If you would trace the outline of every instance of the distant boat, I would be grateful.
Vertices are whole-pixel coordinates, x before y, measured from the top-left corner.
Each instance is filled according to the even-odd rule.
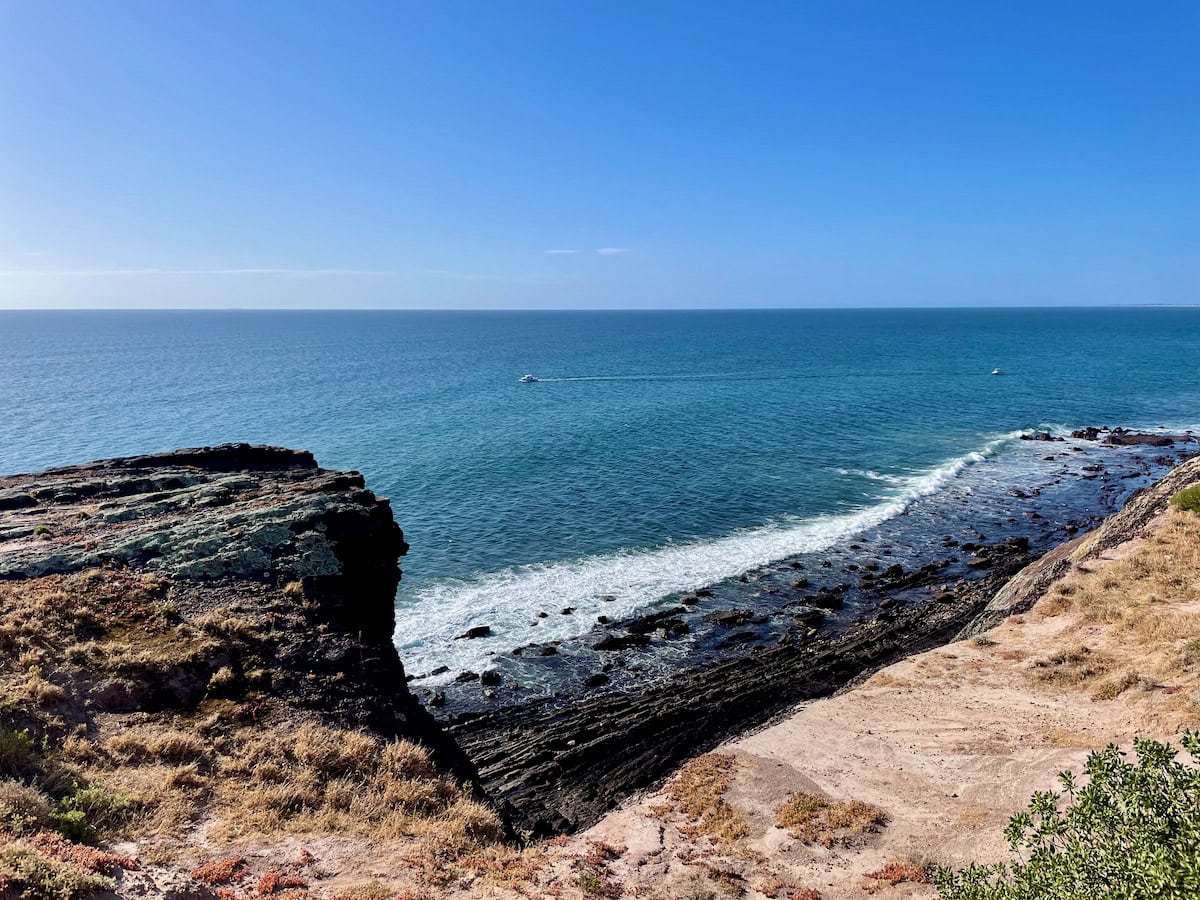
[[[991,373],[994,376],[998,376],[1004,374],[1000,368],[994,368]]]
[[[532,383],[537,382],[540,380],[531,374],[524,374],[519,380],[520,383]]]

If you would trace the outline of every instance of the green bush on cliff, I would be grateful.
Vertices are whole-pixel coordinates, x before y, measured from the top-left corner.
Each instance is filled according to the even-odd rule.
[[[54,828],[71,840],[84,843],[94,842],[100,833],[119,826],[124,820],[131,803],[125,795],[98,784],[92,784],[85,787],[76,785],[73,790],[59,801],[58,810],[52,815]]]
[[[1175,748],[1150,740],[1134,740],[1135,762],[1131,762],[1113,745],[1090,755],[1084,768],[1088,783],[1081,787],[1069,771],[1058,776],[1065,793],[1037,792],[1026,811],[1013,817],[1004,833],[1017,860],[993,865],[972,865],[962,870],[940,869],[936,879],[941,896],[947,900],[1159,900],[1193,900],[1200,895],[1200,767],[1200,732],[1189,732],[1181,741],[1193,760],[1190,764],[1177,761]]]
[[[1179,509],[1200,514],[1200,483],[1179,491],[1171,497],[1170,504]]]

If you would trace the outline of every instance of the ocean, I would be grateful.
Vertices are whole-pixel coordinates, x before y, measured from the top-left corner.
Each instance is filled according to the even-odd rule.
[[[388,497],[411,545],[397,602],[397,644],[410,672],[421,676],[445,664],[452,671],[426,680],[434,686],[464,668],[521,667],[513,678],[550,691],[564,664],[541,677],[506,651],[529,641],[555,641],[563,655],[597,628],[597,615],[614,618],[650,611],[680,593],[715,584],[736,585],[786,559],[844,554],[850,545],[886,540],[895,557],[919,559],[932,533],[968,528],[1002,537],[1037,519],[1036,542],[1110,507],[1168,463],[1138,448],[1107,450],[1018,440],[1021,431],[1112,424],[1185,430],[1200,421],[1200,309],[1081,309],[611,312],[0,311],[0,472],[13,473],[113,456],[232,441],[278,444],[312,450],[323,467],[360,469],[375,492]],[[469,626],[490,625],[491,641],[454,640]],[[1128,476],[1096,482],[1083,467],[1087,462]]]

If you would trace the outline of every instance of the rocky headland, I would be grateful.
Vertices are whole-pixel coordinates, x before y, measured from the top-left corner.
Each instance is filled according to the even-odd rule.
[[[886,733],[921,742],[923,710],[943,696],[956,729],[997,729],[1013,752],[1028,750],[1029,737],[963,711],[981,702],[972,685],[1009,683],[1045,658],[1056,690],[1067,682],[1098,692],[1156,677],[1138,696],[1149,719],[1097,719],[1089,732],[1075,705],[1037,734],[1071,753],[1043,754],[1057,764],[1110,732],[1119,740],[1145,720],[1161,733],[1188,714],[1189,681],[1167,662],[1129,679],[1137,660],[1073,598],[1101,590],[1099,570],[1148,541],[1186,543],[1192,532],[1165,512],[1170,495],[1200,479],[1200,460],[1179,465],[1098,527],[1043,553],[1025,537],[939,541],[940,556],[918,563],[838,561],[837,578],[782,564],[761,582],[770,611],[725,603],[718,585],[634,619],[602,623],[592,651],[614,658],[703,629],[721,655],[634,688],[601,672],[577,694],[513,703],[491,691],[492,704],[431,716],[393,647],[394,600],[407,544],[386,500],[374,496],[358,473],[323,470],[307,452],[239,444],[98,462],[0,479],[0,888],[11,896],[85,896],[105,889],[126,896],[190,898],[448,896],[715,896],[726,889],[759,898],[820,881],[828,896],[852,895],[868,868],[902,851],[929,847],[930,803],[956,804],[917,782],[888,804],[882,784],[907,783],[890,765],[905,753]],[[886,815],[828,858],[774,825],[770,803],[797,785],[830,797],[867,795]],[[1176,449],[1164,464],[1187,455],[1192,437],[1085,428],[1075,439],[1155,452]],[[680,786],[705,784],[722,817],[732,808],[736,837],[707,830]],[[1021,680],[992,713],[1007,715],[1040,697]],[[1192,614],[1192,595],[1169,597],[1171,622]],[[1044,772],[1025,757],[1027,776],[1008,775],[1022,791]],[[932,765],[952,767],[952,746],[936,745]],[[960,774],[991,785],[983,764]],[[577,838],[526,842],[592,827]],[[1146,472],[1143,457],[1129,457],[1132,472]],[[1192,639],[1190,623],[1172,639]],[[1129,476],[1112,472],[1113,491]]]
[[[240,444],[110,460],[0,479],[0,780],[0,829],[6,832],[0,860],[0,885],[34,897],[40,889],[18,877],[26,869],[49,868],[56,879],[101,884],[115,876],[122,895],[208,896],[233,881],[187,875],[209,857],[237,858],[234,845],[249,835],[333,831],[421,836],[447,859],[503,836],[503,825],[487,803],[470,761],[408,690],[403,666],[392,644],[394,598],[407,545],[387,501],[367,490],[359,473],[323,470],[307,452]],[[58,837],[123,846],[120,858],[93,860],[81,870]],[[312,873],[282,871],[299,884]],[[176,864],[177,868],[147,865],[147,858]]]

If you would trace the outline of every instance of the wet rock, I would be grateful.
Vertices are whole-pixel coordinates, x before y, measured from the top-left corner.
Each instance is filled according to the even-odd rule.
[[[624,623],[624,628],[629,632],[635,634],[648,634],[661,628],[665,622],[687,612],[686,608],[681,605],[665,610],[645,615],[631,619]]]
[[[471,627],[463,633],[456,636],[455,640],[462,639],[477,639],[492,636],[492,630],[490,626],[485,625]]]
[[[644,647],[651,643],[650,637],[646,634],[628,634],[626,635],[609,635],[592,645],[594,650],[603,651],[617,651],[635,647]]]
[[[791,585],[793,589],[800,590],[807,588],[809,585],[809,580],[806,578],[800,578],[792,581]]]
[[[710,598],[714,595],[712,589],[703,588],[695,591],[694,593],[697,597],[704,598]]]
[[[734,632],[727,635],[722,643],[726,646],[751,642],[759,639],[759,635],[753,631],[747,630]]]
[[[600,624],[607,624],[609,621],[609,617],[606,615],[598,615],[595,620]]]
[[[461,683],[466,683],[478,680],[480,676],[479,674],[472,671],[467,670],[460,673],[455,679],[456,682]]]
[[[561,609],[561,615],[572,615],[576,611],[575,607],[568,606]]]
[[[592,689],[606,685],[611,681],[610,676],[601,672],[590,675],[583,682],[583,688]]]
[[[694,606],[699,604],[699,595],[687,595],[680,598],[680,603],[687,606]]]
[[[540,611],[536,614],[539,619],[543,619],[548,617],[548,613],[544,611]]]
[[[811,609],[797,614],[794,618],[796,624],[813,627],[821,625],[825,618],[825,613],[819,609]]]
[[[807,598],[807,602],[815,607],[828,610],[838,610],[844,607],[845,601],[841,591],[825,588]]]
[[[672,620],[664,623],[663,630],[664,637],[671,638],[684,636],[690,632],[690,628],[688,624],[682,620]]]
[[[1105,439],[1104,444],[1115,446],[1127,446],[1142,445],[1160,447],[1172,446],[1179,441],[1189,440],[1187,437],[1174,435],[1140,433],[1128,431],[1122,428],[1114,428]]]
[[[748,623],[753,624],[764,624],[767,620],[767,616],[757,615],[750,609],[730,609],[711,613],[705,616],[705,620],[719,627],[729,628]]]
[[[1054,442],[1060,442],[1064,440],[1062,437],[1052,435],[1048,432],[1038,432],[1023,434],[1020,437],[1021,440],[1026,441]]]
[[[1097,440],[1103,429],[1092,426],[1072,431],[1071,438],[1093,441]]]

